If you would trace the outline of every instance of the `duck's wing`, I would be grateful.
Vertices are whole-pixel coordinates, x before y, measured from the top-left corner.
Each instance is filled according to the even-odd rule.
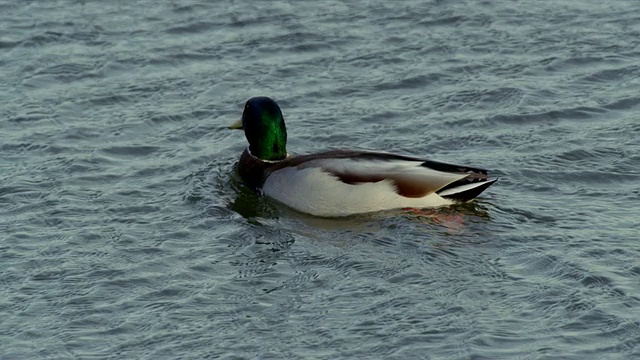
[[[386,180],[392,182],[398,195],[410,198],[420,198],[434,193],[453,200],[462,201],[470,200],[479,194],[497,180],[489,178],[487,170],[386,153],[337,150],[323,153],[292,157],[273,166],[269,171],[276,171],[285,167],[294,167],[299,169],[312,168],[319,168],[333,176],[343,183],[354,185],[366,183],[374,183]]]

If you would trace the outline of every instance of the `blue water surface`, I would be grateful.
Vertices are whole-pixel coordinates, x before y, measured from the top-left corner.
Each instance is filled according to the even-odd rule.
[[[144,1],[0,1],[0,359],[632,359],[640,356],[640,35],[640,4],[636,1],[331,1]],[[240,183],[233,169],[246,143],[242,134],[225,128],[239,117],[245,100],[256,95],[269,95],[279,102],[287,120],[290,153],[304,154],[334,148],[381,150],[488,168],[501,180],[472,203],[430,211],[396,211],[331,220],[303,215],[252,192]]]

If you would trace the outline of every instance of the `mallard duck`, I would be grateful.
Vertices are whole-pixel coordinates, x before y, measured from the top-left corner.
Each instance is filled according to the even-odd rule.
[[[253,97],[246,102],[241,119],[228,127],[232,129],[243,129],[250,146],[242,153],[237,168],[240,177],[248,186],[296,210],[316,216],[333,217],[401,208],[430,208],[448,205],[473,199],[496,181],[488,176],[487,170],[438,162],[407,156],[378,152],[336,150],[307,155],[289,155],[286,149],[287,133],[281,109],[275,101],[267,97]]]

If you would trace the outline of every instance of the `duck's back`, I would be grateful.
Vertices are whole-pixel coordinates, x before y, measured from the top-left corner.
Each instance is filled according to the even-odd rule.
[[[486,170],[455,165],[384,153],[344,151],[332,151],[323,153],[288,158],[280,162],[257,165],[253,169],[264,168],[255,171],[264,171],[261,188],[265,194],[297,210],[319,216],[341,216],[407,207],[426,208],[452,204],[456,200],[467,200],[468,194],[476,196],[495,181],[488,178]],[[461,187],[467,193],[466,197],[454,190]]]

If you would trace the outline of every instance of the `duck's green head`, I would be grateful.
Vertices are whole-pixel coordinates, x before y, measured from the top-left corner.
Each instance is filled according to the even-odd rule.
[[[246,137],[249,143],[249,147],[251,154],[263,160],[282,160],[287,156],[286,145],[287,135],[284,121],[281,110],[277,103],[269,97],[255,97],[248,100],[245,105],[241,119],[228,127],[232,129],[243,129]]]

